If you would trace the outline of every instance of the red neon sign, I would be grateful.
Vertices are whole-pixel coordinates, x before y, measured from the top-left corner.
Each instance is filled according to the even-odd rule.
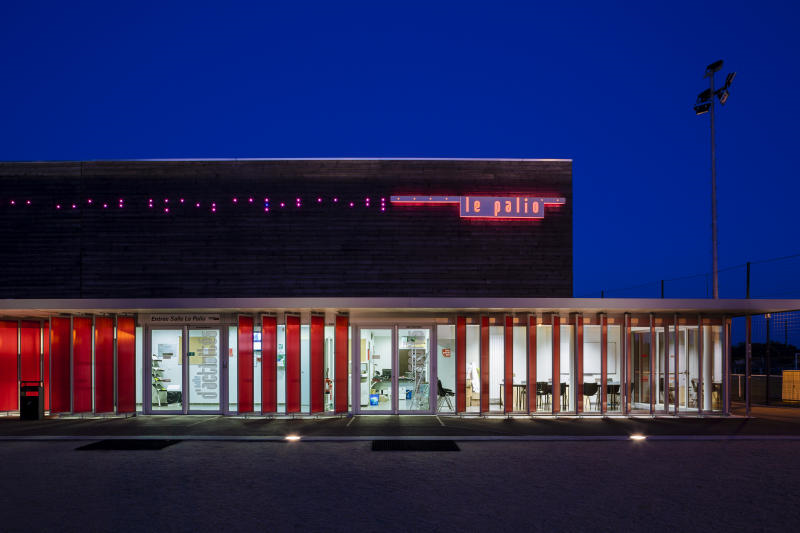
[[[461,218],[515,219],[531,219],[536,220],[544,218],[545,206],[556,206],[565,204],[565,197],[508,196],[498,197],[488,196],[410,196],[391,196],[392,204],[405,205],[459,204]]]

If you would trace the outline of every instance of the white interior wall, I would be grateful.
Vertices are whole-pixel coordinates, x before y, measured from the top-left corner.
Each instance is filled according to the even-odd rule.
[[[490,404],[496,404],[500,398],[500,383],[504,377],[504,326],[489,326],[489,354],[490,372],[489,376],[490,380]]]
[[[546,382],[552,380],[552,325],[537,325],[537,382]]]

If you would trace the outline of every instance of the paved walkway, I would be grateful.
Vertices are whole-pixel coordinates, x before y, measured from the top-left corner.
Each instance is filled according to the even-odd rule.
[[[458,440],[605,440],[626,439],[635,434],[642,434],[654,439],[775,439],[800,439],[800,411],[795,409],[754,407],[751,418],[736,416],[728,418],[713,417],[697,418],[670,417],[604,418],[590,417],[528,418],[498,418],[435,416],[400,416],[368,415],[348,417],[286,419],[282,418],[211,416],[140,416],[124,418],[49,418],[41,421],[23,422],[14,417],[0,418],[0,440],[39,440],[165,437],[183,439],[212,440],[282,440],[289,436],[299,436],[304,440],[365,440],[384,437],[397,438],[444,438]]]

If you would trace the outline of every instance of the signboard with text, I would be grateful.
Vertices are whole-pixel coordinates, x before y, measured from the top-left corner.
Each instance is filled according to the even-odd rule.
[[[564,197],[514,196],[422,196],[408,195],[406,196],[391,196],[391,204],[404,205],[428,205],[449,204],[458,205],[460,217],[465,218],[504,219],[521,219],[536,220],[545,218],[545,206],[558,206],[566,204]]]

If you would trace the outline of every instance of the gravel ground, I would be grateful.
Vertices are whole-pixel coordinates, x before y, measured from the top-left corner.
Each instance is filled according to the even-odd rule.
[[[158,451],[75,451],[85,441],[0,442],[0,528],[4,531],[353,531],[495,531],[505,527],[520,531],[761,531],[793,529],[800,521],[800,507],[796,503],[800,464],[797,441],[704,441],[460,442],[461,452],[371,452],[369,442],[315,443],[185,441]]]

